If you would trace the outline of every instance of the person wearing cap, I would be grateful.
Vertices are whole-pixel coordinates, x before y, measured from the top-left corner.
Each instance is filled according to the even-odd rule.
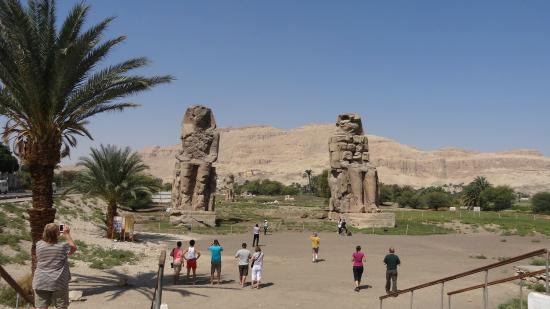
[[[265,219],[263,225],[264,235],[267,235],[268,228],[269,224],[267,219]]]

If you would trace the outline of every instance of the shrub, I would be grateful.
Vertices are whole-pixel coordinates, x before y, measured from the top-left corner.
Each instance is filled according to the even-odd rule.
[[[420,199],[419,195],[412,191],[404,191],[397,200],[398,203],[400,207],[409,207],[415,209],[420,208],[422,204],[421,197]]]
[[[550,192],[539,192],[533,196],[531,202],[533,206],[533,211],[538,213],[543,212],[550,212]]]
[[[484,210],[489,210],[498,211],[511,208],[514,200],[515,200],[515,195],[513,189],[507,186],[498,186],[496,187],[490,187],[482,191],[480,196]]]
[[[438,210],[439,208],[446,207],[450,205],[450,199],[448,194],[442,192],[434,191],[428,193],[424,195],[423,196],[425,203],[428,208]]]
[[[0,304],[11,307],[15,307],[16,303],[16,299],[17,295],[15,291],[11,286],[7,285],[2,285],[0,288]],[[21,287],[28,295],[32,295],[32,279],[30,273],[22,278],[16,281]],[[26,303],[23,298],[20,298],[20,305],[25,305]]]

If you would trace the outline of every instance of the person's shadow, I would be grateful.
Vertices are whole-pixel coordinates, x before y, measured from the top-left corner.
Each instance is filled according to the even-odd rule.
[[[367,289],[372,288],[374,287],[370,285],[361,285],[360,287],[359,285],[359,290]]]

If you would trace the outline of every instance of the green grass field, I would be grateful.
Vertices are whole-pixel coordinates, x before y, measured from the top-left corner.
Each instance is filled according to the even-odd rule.
[[[471,211],[462,210],[453,212],[448,211],[392,209],[396,216],[396,227],[388,229],[377,228],[359,229],[350,228],[352,232],[359,233],[385,235],[426,235],[456,233],[460,231],[448,227],[452,223],[464,225],[469,227],[471,232],[478,232],[482,230],[504,235],[518,235],[522,236],[542,234],[550,237],[550,216],[529,214],[529,206],[523,203],[514,210],[498,212],[487,212],[475,213]],[[336,231],[336,223],[321,219],[315,219],[310,215],[302,218],[300,210],[307,214],[327,212],[328,206],[328,199],[305,195],[295,197],[295,201],[285,201],[283,196],[265,197],[240,198],[235,202],[227,202],[223,201],[216,204],[216,211],[218,218],[218,226],[211,228],[194,228],[193,232],[205,234],[217,234],[242,233],[250,230],[254,223],[262,223],[265,218],[270,222],[271,231]],[[164,215],[160,219],[142,224],[142,228],[148,231],[179,233],[184,229],[172,226],[168,221],[168,217]]]

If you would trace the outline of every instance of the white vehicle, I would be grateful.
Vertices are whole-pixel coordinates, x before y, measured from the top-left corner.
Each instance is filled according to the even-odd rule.
[[[8,184],[7,180],[0,180],[0,193],[3,194],[7,194],[8,192]]]

